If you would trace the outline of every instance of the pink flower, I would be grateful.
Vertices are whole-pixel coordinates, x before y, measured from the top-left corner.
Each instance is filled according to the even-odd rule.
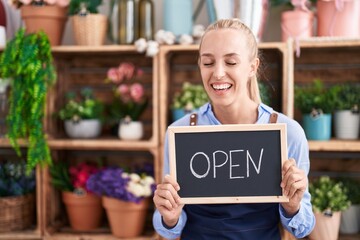
[[[128,85],[126,84],[121,84],[117,89],[117,93],[118,93],[122,101],[126,102],[125,103],[130,101],[130,90]]]
[[[119,65],[118,70],[121,76],[123,76],[125,79],[130,80],[134,77],[135,71],[135,66],[131,63],[123,63]]]
[[[138,83],[135,83],[131,85],[130,90],[130,95],[135,102],[137,103],[141,102],[142,98],[144,95],[144,89],[142,85]]]
[[[116,68],[110,68],[107,73],[107,78],[111,80],[113,83],[118,84],[122,81],[122,78],[121,80],[118,73],[118,69]]]

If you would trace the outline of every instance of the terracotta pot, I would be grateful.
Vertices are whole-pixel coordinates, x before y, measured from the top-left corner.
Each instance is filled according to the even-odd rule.
[[[62,192],[62,198],[66,208],[70,224],[70,225],[74,230],[85,231],[91,230],[100,227],[102,219],[103,213],[101,198],[95,195],[91,194],[80,195],[69,192]]]
[[[309,236],[309,239],[314,240],[326,239],[327,240],[336,240],[338,239],[339,231],[340,226],[341,212],[334,212],[332,216],[326,216],[322,213],[315,213],[316,223],[316,224],[313,230]]]
[[[287,41],[288,37],[297,38],[305,38],[312,37],[313,35],[313,14],[314,13],[305,11],[299,10],[295,10],[291,11],[286,11],[281,14],[281,19],[282,37],[282,41]]]
[[[318,36],[334,36],[357,37],[360,35],[359,31],[359,27],[360,23],[355,19],[360,19],[360,13],[359,9],[360,1],[358,0],[318,0],[317,3],[318,27],[317,32]]]
[[[117,237],[124,238],[128,238],[135,237],[141,235],[145,223],[145,219],[149,203],[149,198],[143,200],[138,204],[131,202],[127,202],[113,198],[103,197],[103,205],[106,210],[107,216],[109,221],[112,234]]]
[[[64,30],[67,19],[67,8],[61,7],[55,5],[49,6],[40,6],[24,5],[20,8],[21,10],[21,16],[24,21],[27,34],[28,33],[38,32],[36,31],[42,30],[48,35],[50,43],[53,46],[60,45],[61,43]]]

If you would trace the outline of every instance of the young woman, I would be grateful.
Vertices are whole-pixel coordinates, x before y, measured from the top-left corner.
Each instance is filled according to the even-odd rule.
[[[163,182],[158,185],[153,198],[156,208],[153,218],[153,226],[161,236],[171,239],[176,238],[197,240],[202,239],[280,239],[279,222],[291,233],[298,238],[306,236],[312,231],[315,221],[308,191],[309,153],[307,141],[304,132],[298,123],[282,114],[278,113],[277,122],[287,123],[287,131],[288,159],[283,166],[282,171],[283,178],[281,186],[285,195],[289,198],[289,202],[285,203],[220,204],[204,204],[184,205],[180,204],[180,198],[177,192],[181,186],[173,179],[169,175],[165,175]],[[208,27],[201,41],[199,51],[199,66],[204,87],[210,99],[210,103],[205,104],[198,112],[197,125],[244,124],[263,124],[268,122],[273,109],[261,103],[256,75],[259,63],[257,42],[250,29],[237,19],[218,20]],[[165,144],[164,173],[169,174],[168,147],[168,142],[166,138]],[[172,124],[178,126],[190,125],[189,115]]]

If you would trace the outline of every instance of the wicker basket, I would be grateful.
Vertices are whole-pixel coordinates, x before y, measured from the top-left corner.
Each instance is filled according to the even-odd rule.
[[[0,232],[7,232],[25,229],[32,225],[34,221],[35,211],[35,198],[34,194],[27,194],[27,195],[12,197],[8,197],[0,198]]]
[[[107,16],[100,14],[91,14],[84,16],[72,16],[71,19],[75,41],[77,45],[95,46],[99,46],[104,44],[106,35],[107,27]]]

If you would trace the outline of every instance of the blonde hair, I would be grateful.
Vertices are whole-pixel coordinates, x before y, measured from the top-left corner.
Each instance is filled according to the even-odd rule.
[[[203,35],[200,42],[199,51],[201,48],[202,42],[205,35],[209,32],[214,30],[225,29],[232,29],[239,30],[246,38],[246,43],[248,47],[249,53],[249,61],[252,61],[258,58],[258,50],[257,41],[254,35],[249,27],[248,27],[238,19],[235,18],[231,19],[223,19],[219,20],[208,26]],[[261,101],[257,79],[257,73],[252,77],[250,77],[250,81],[248,83],[248,91],[250,99],[251,99],[257,103],[260,103]]]

